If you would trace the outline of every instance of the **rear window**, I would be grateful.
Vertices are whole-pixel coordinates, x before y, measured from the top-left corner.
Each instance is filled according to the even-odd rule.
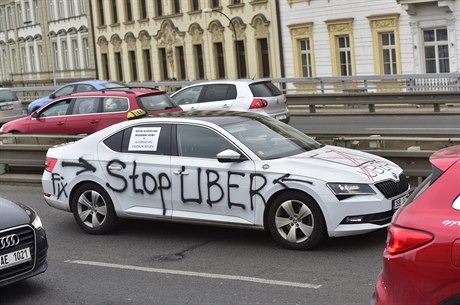
[[[0,90],[0,102],[18,101],[16,100],[18,100],[15,93],[9,90]]]
[[[421,183],[415,189],[408,198],[405,204],[405,205],[409,204],[415,200],[417,198],[431,186],[443,173],[441,170],[434,166],[432,166],[432,173]]]
[[[270,82],[264,82],[262,83],[256,83],[252,84],[249,86],[252,93],[254,97],[270,97],[282,95],[282,93],[275,85]]]
[[[166,94],[155,94],[151,95],[145,95],[137,97],[137,101],[140,108],[147,111],[159,110],[163,110],[170,109],[178,107],[176,103]]]

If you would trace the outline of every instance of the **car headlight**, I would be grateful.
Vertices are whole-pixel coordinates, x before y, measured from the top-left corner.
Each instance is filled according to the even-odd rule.
[[[36,214],[35,213],[35,217],[31,224],[34,228],[38,229],[43,228],[43,227],[40,217]]]
[[[327,183],[327,185],[332,192],[337,196],[342,196],[365,195],[372,195],[376,194],[374,190],[372,189],[370,185],[366,184],[352,183]]]

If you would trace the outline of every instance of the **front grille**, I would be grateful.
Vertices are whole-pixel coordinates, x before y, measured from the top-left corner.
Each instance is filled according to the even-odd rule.
[[[396,196],[403,193],[408,190],[409,186],[408,180],[404,174],[399,175],[399,181],[388,180],[383,182],[377,183],[375,185],[384,196],[388,199]]]
[[[33,269],[35,265],[35,246],[36,248],[35,235],[34,230],[28,226],[23,226],[15,228],[6,230],[0,232],[0,238],[7,235],[14,234],[18,235],[20,241],[18,245],[6,249],[0,250],[0,256],[9,253],[22,249],[29,247],[31,256],[31,260],[27,262],[4,269],[0,270],[0,281],[9,278],[22,274],[29,271]]]

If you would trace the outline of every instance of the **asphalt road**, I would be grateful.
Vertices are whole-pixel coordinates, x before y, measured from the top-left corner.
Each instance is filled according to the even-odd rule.
[[[105,304],[109,305],[142,304],[302,304],[327,305],[368,304],[372,294],[376,277],[382,266],[382,254],[387,231],[381,230],[366,235],[328,240],[313,251],[295,251],[279,248],[267,233],[260,231],[149,221],[132,220],[123,222],[116,232],[109,235],[97,236],[84,233],[75,223],[71,214],[50,208],[42,199],[40,186],[0,185],[0,196],[30,205],[40,214],[46,230],[49,242],[48,270],[41,275],[0,289],[0,305]]]
[[[428,136],[460,136],[459,115],[395,115],[367,115],[307,116],[291,116],[290,125],[308,134],[314,135],[319,134],[344,135],[353,135],[357,134],[370,135],[382,135],[415,136],[419,135]]]

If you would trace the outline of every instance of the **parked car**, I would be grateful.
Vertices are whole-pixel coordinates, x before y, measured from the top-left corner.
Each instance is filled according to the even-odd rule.
[[[191,85],[171,94],[172,99],[181,106],[184,111],[209,110],[219,110],[248,111],[270,116],[288,124],[290,117],[285,96],[271,81],[261,80],[241,80],[229,81],[221,80],[195,84]]]
[[[417,189],[413,192],[404,206],[395,214],[388,232],[387,243],[383,256],[383,269],[376,282],[374,303],[379,305],[396,304],[437,304],[441,305],[460,304],[460,183],[460,146],[453,146],[441,150],[431,155],[432,174],[419,185]]]
[[[34,210],[23,204],[14,203],[3,198],[0,199],[0,287],[37,275],[46,271],[47,267],[47,252],[48,246],[46,234],[41,222],[40,218]]]
[[[50,148],[46,157],[46,167],[42,179],[45,200],[50,206],[73,213],[76,222],[86,232],[96,234],[110,232],[118,218],[151,218],[209,223],[222,223],[268,230],[281,245],[294,249],[311,249],[328,236],[334,237],[367,233],[387,226],[394,212],[406,198],[409,185],[400,167],[383,158],[366,153],[339,147],[322,145],[291,126],[269,117],[245,112],[197,112],[166,113],[159,116],[127,121],[107,128],[73,143]]]
[[[163,112],[183,111],[180,107],[176,105],[166,93],[157,89],[139,88],[113,88],[100,91],[84,92],[58,98],[47,104],[27,117],[21,118],[4,124],[0,129],[0,133],[57,133],[78,134],[83,133],[90,134],[113,124],[127,120],[127,113],[137,109],[141,109],[150,114],[155,114]]]
[[[110,88],[128,87],[123,83],[115,81],[107,80],[86,80],[82,81],[70,83],[58,88],[49,95],[35,100],[29,104],[27,110],[27,114],[30,114],[41,107],[45,104],[54,99],[63,96],[68,95],[72,93],[94,91]]]
[[[8,88],[0,88],[0,124],[6,122],[22,117],[24,113],[21,101],[18,98],[15,92]]]

